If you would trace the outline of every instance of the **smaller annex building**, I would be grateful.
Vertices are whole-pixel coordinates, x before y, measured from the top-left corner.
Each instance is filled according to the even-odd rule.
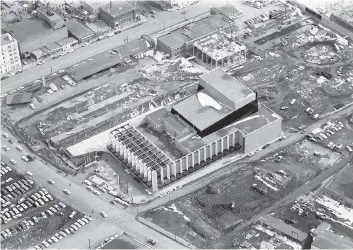
[[[215,161],[232,152],[240,154],[247,154],[263,147],[281,137],[282,118],[264,105],[258,103],[256,92],[247,87],[242,83],[220,69],[216,69],[202,75],[200,79],[197,93],[185,98],[171,106],[162,106],[152,111],[129,120],[110,133],[110,144],[108,148],[116,156],[120,158],[145,185],[155,191]],[[172,159],[167,152],[158,147],[159,143],[152,143],[138,128],[146,123],[154,132],[167,134],[170,139],[170,144],[183,156]]]

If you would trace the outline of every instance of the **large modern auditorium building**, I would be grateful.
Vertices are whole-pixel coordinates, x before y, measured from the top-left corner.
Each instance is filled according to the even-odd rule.
[[[200,76],[197,93],[186,98],[171,106],[164,106],[130,120],[111,132],[109,149],[124,162],[145,185],[155,191],[209,164],[230,153],[247,154],[263,147],[281,137],[282,118],[257,100],[257,93],[247,87],[241,82],[219,69],[216,69]],[[174,160],[165,152],[160,149],[136,128],[146,123],[156,131],[168,133],[175,147],[183,156],[178,159]]]

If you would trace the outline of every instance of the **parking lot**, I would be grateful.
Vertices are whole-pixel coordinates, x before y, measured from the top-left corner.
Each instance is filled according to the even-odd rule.
[[[33,247],[36,249],[44,249],[66,237],[71,234],[73,234],[83,226],[91,221],[91,217],[83,215],[79,212],[72,209],[69,204],[66,204],[58,200],[49,193],[45,187],[40,187],[32,180],[33,174],[29,172],[24,176],[16,172],[16,164],[28,164],[24,162],[16,163],[10,166],[1,161],[1,212],[0,216],[1,224],[1,244],[3,248],[24,248]],[[55,185],[54,181],[49,179],[47,185]]]

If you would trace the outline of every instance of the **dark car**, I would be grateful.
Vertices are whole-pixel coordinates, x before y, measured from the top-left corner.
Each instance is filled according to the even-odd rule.
[[[157,242],[156,241],[152,239],[148,239],[147,242],[148,243],[152,245],[155,245]]]
[[[319,76],[322,76],[328,79],[329,81],[333,76],[331,74],[324,71],[320,71],[316,74]]]
[[[286,218],[285,220],[284,218],[284,222],[288,224],[293,224],[296,222],[294,220]]]

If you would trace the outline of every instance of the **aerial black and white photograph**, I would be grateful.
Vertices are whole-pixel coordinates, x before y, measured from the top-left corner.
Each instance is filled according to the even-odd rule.
[[[353,249],[353,0],[42,0],[1,0],[1,133],[1,177],[0,249],[255,249]]]

